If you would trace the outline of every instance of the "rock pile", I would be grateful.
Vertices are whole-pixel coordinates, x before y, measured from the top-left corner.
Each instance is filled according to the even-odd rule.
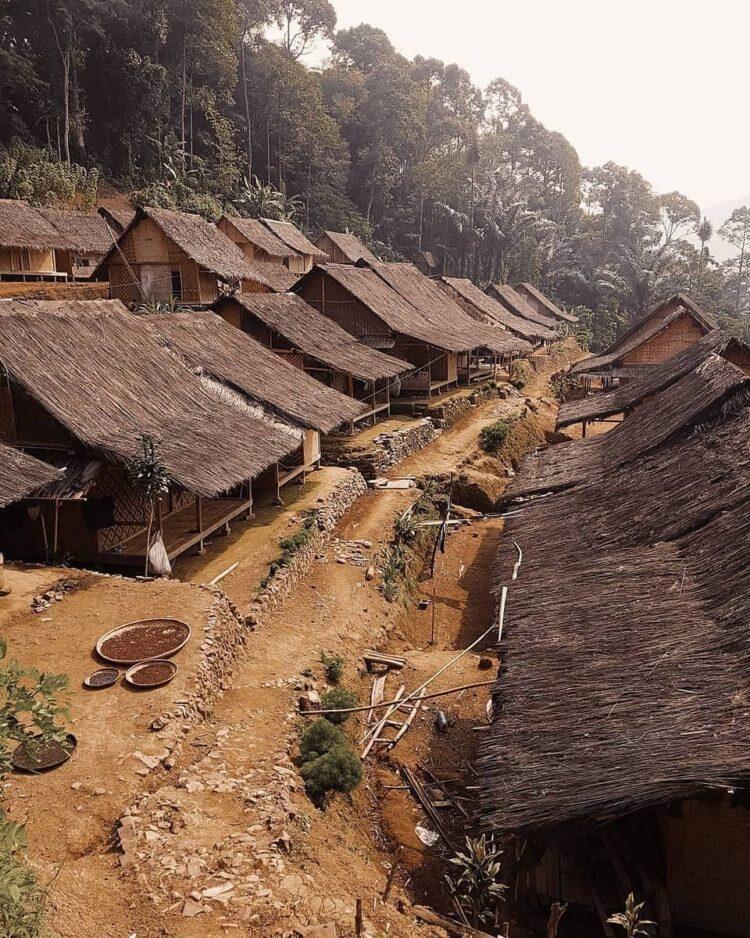
[[[62,601],[68,593],[76,591],[79,587],[79,583],[74,580],[61,580],[45,593],[35,595],[31,601],[31,608],[36,613],[41,613],[50,607],[53,603]]]

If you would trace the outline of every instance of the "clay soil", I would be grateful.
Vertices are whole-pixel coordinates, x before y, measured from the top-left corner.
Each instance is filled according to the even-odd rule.
[[[338,562],[330,546],[282,606],[250,634],[230,687],[205,722],[190,729],[176,766],[149,771],[138,754],[153,758],[164,743],[146,728],[179,697],[198,656],[198,636],[213,596],[191,584],[165,580],[149,584],[81,575],[81,588],[39,616],[29,611],[30,598],[57,578],[48,571],[19,570],[2,627],[14,651],[26,661],[70,673],[77,752],[66,766],[38,778],[13,777],[6,787],[11,816],[28,822],[33,861],[43,878],[51,878],[51,926],[58,938],[86,935],[191,938],[218,936],[353,936],[355,899],[362,899],[366,935],[404,936],[444,934],[414,921],[412,903],[425,903],[450,913],[444,882],[446,845],[423,846],[415,826],[430,826],[398,775],[401,765],[434,773],[471,814],[474,755],[486,722],[489,686],[426,702],[406,736],[386,758],[368,758],[364,783],[350,796],[337,796],[324,811],[306,798],[295,762],[301,722],[297,701],[306,688],[326,689],[320,652],[338,653],[346,660],[342,684],[368,701],[372,682],[360,656],[366,648],[378,648],[407,658],[403,671],[389,675],[385,694],[417,686],[488,628],[494,612],[488,586],[503,522],[496,519],[472,523],[451,533],[433,579],[422,575],[412,602],[385,602],[376,579],[368,582],[364,566]],[[176,658],[181,670],[172,683],[148,693],[127,690],[121,685],[102,691],[82,691],[79,681],[95,667],[91,653],[96,638],[116,624],[156,616],[172,616],[190,622],[195,635]],[[294,530],[294,516],[321,496],[309,488],[287,512],[260,516],[260,529],[235,527],[218,552],[190,560],[177,573],[204,582],[239,559],[241,567],[221,584],[240,606],[247,602],[283,536]],[[339,541],[371,542],[364,550],[373,564],[393,536],[396,520],[419,495],[417,490],[385,490],[362,496],[334,532]],[[490,401],[397,470],[398,475],[454,471],[467,459],[479,459],[478,433],[502,402]],[[497,665],[490,637],[433,683],[431,691],[493,678]],[[138,835],[125,857],[115,845],[115,826],[126,810]],[[454,846],[460,846],[468,821],[456,808],[445,811],[445,825]],[[548,375],[560,366],[550,358],[525,394],[549,398]],[[360,748],[367,720],[357,715],[345,725],[352,742]],[[399,870],[387,904],[381,898],[395,856]],[[448,732],[440,735],[433,729],[438,709],[448,718]],[[479,668],[480,654],[494,661],[489,671]],[[312,486],[326,481],[322,472],[311,477]],[[552,401],[544,407],[554,422]]]

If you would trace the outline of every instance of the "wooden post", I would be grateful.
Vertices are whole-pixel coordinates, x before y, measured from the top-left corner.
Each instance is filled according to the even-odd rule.
[[[200,495],[196,495],[195,509],[196,511],[196,532],[202,535],[203,529],[202,506],[202,499]],[[198,543],[198,549],[201,554],[205,552],[204,541],[203,537],[201,537]]]
[[[275,476],[275,494],[274,505],[278,506],[282,506],[282,501],[280,495],[280,479],[279,462],[277,461],[274,468]]]
[[[54,504],[54,518],[53,541],[53,561],[57,560],[58,544],[59,520],[59,498],[56,497]]]
[[[363,921],[362,902],[361,898],[356,898],[355,925],[355,934],[358,938],[362,935]]]
[[[585,438],[587,434],[587,421],[584,420],[582,423],[582,438]]]
[[[4,558],[2,554],[0,554],[0,596],[4,596],[8,595],[11,591],[10,587],[6,587],[4,577]]]

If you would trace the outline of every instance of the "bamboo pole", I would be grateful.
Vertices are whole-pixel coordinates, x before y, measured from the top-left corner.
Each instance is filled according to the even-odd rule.
[[[410,697],[403,698],[397,697],[390,700],[368,705],[349,708],[299,711],[302,716],[322,716],[330,714],[366,712],[385,707],[389,707],[395,704],[401,704],[408,701]],[[470,689],[496,684],[495,679],[491,679],[450,688],[443,691],[438,691],[422,695],[421,700],[427,700],[450,695]]]

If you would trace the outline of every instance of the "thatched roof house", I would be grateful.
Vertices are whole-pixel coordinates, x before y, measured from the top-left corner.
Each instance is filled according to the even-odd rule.
[[[378,259],[368,247],[358,238],[353,234],[349,233],[325,230],[316,240],[314,245],[327,255],[330,262],[338,264],[356,264],[360,259],[372,263],[377,263]]]
[[[287,288],[290,278],[289,272],[271,265],[252,264],[232,241],[215,226],[198,215],[160,208],[141,207],[130,224],[102,260],[97,271],[109,279],[111,296],[131,304],[149,300],[165,302],[172,297],[186,305],[206,305],[218,298],[220,282],[227,287],[242,285],[242,290],[265,292]]]
[[[515,292],[528,302],[538,313],[566,323],[574,323],[578,322],[578,317],[560,308],[545,294],[540,289],[528,282],[521,282],[516,285]]]
[[[681,293],[667,299],[636,321],[607,349],[572,366],[569,373],[573,375],[599,376],[631,380],[699,340],[703,336],[717,327],[716,321],[688,296]]]
[[[235,216],[223,215],[216,226],[239,247],[250,262],[283,266],[299,274],[303,273],[304,263],[301,255],[283,241],[259,220]]]
[[[649,397],[679,380],[713,353],[717,354],[741,368],[746,374],[750,373],[750,348],[744,342],[719,329],[710,332],[696,342],[652,369],[642,376],[607,393],[594,393],[584,398],[563,403],[558,410],[557,427],[562,428],[575,424],[605,419],[618,414],[626,414]]]
[[[505,306],[484,292],[469,279],[463,278],[442,277],[436,282],[452,300],[458,304],[469,315],[481,322],[498,326],[519,337],[533,343],[548,341],[553,341],[557,335],[552,329],[511,313]]]
[[[24,498],[42,486],[55,482],[60,474],[57,469],[19,450],[0,442],[0,508],[4,508],[11,504]]]
[[[743,846],[750,832],[747,792],[750,750],[745,729],[750,713],[747,694],[750,648],[744,626],[750,607],[748,544],[750,520],[744,507],[749,491],[750,412],[744,407],[723,413],[703,432],[668,440],[627,468],[530,504],[508,521],[496,568],[496,590],[510,586],[491,730],[480,740],[478,817],[485,830],[518,837],[518,864],[509,883],[525,912],[547,909],[551,901],[571,903],[566,918],[573,934],[588,934],[584,913],[590,907],[590,923],[623,905],[629,891],[648,903],[644,917],[658,921],[659,934],[745,935],[750,857]],[[523,562],[516,582],[509,575],[518,556],[513,541],[523,547]]]
[[[139,452],[139,437],[144,434],[160,441],[161,459],[173,485],[168,505],[161,506],[160,522],[168,557],[177,556],[238,514],[251,510],[250,480],[297,449],[298,438],[210,394],[198,378],[161,347],[141,318],[128,313],[118,301],[68,302],[0,302],[0,358],[13,406],[3,411],[2,437],[6,442],[31,447],[42,458],[68,453],[77,459],[97,459],[102,467],[100,496],[108,501],[100,525],[86,528],[81,516],[71,514],[59,531],[66,548],[79,558],[111,563],[138,562],[145,553],[143,511],[128,484],[124,463]],[[201,510],[202,498],[211,499],[196,531],[195,513]]]
[[[102,205],[97,210],[98,214],[103,218],[115,236],[118,237],[129,226],[136,214],[136,209],[132,207],[126,208],[116,208]]]
[[[45,280],[66,279],[66,273],[57,269],[55,251],[68,249],[71,245],[69,238],[58,230],[45,216],[41,210],[33,207],[24,201],[0,199],[0,280]]]
[[[538,324],[550,329],[554,330],[558,324],[552,316],[545,313],[538,312],[535,307],[508,284],[496,283],[489,286],[488,291],[489,295],[506,307],[510,312],[519,317]]]
[[[104,218],[100,214],[48,208],[38,209],[46,220],[57,230],[68,245],[66,249],[56,249],[56,265],[58,271],[64,271],[72,279],[89,279],[103,257],[113,245],[114,237]]]
[[[505,497],[511,499],[563,489],[613,470],[635,460],[670,438],[684,432],[721,412],[723,408],[744,403],[748,396],[750,379],[741,369],[712,352],[696,368],[637,407],[627,419],[608,433],[580,440],[553,444],[526,457],[519,471],[506,490]]]
[[[360,343],[348,332],[293,293],[281,294],[241,294],[220,299],[214,307],[219,315],[260,342],[267,348],[330,387],[364,402],[360,414],[348,417],[350,427],[366,418],[390,411],[390,386],[394,378],[410,370],[410,364]]]
[[[264,226],[287,246],[292,249],[302,261],[294,266],[290,261],[290,268],[297,272],[301,273],[309,271],[315,263],[325,263],[328,259],[327,254],[309,240],[296,226],[289,222],[263,218],[261,220]]]

